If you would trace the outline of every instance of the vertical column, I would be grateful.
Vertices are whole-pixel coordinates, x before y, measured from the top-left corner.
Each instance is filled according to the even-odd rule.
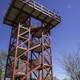
[[[30,79],[29,75],[31,74],[28,74],[29,68],[29,59],[30,55],[29,57],[30,52],[30,50],[29,52],[30,46],[31,37],[30,30],[30,26],[29,29],[29,36],[28,47],[27,59],[28,62],[27,67],[27,75],[26,80],[28,80],[28,76]]]
[[[38,65],[40,65],[40,53],[38,53]],[[40,80],[40,70],[38,70],[38,80]]]
[[[15,80],[16,66],[17,62],[17,52],[18,54],[17,50],[18,46],[19,42],[18,44],[19,40],[19,36],[20,28],[20,23],[19,25],[17,34],[16,38],[17,36],[16,41],[16,47],[14,60],[14,64],[13,67],[14,65],[13,71],[13,75],[12,80]]]
[[[52,47],[51,42],[52,44],[51,36],[51,32],[49,32],[49,39],[50,49],[50,53],[51,65],[52,67],[53,62],[52,64],[52,50],[51,45]],[[53,68],[51,67],[51,80],[53,80]]]
[[[44,48],[43,37],[43,31],[42,34],[42,42],[41,40],[42,48],[42,80],[44,80]]]
[[[11,72],[11,69],[9,69],[12,65],[8,65],[11,64],[10,51],[11,51],[12,47],[13,46],[14,40],[12,36],[13,35],[14,28],[11,29],[11,36],[10,36],[9,49],[8,49],[8,56],[7,56],[7,61],[6,61],[5,77],[4,77],[4,80],[6,80],[6,78],[11,78],[11,73],[13,73]],[[10,73],[11,72],[11,73]]]
[[[42,73],[43,71],[42,76],[43,77],[44,76],[43,80],[48,80],[46,79],[53,80],[52,75],[53,77],[52,68],[52,62],[51,49],[51,45],[50,36],[49,32],[45,34],[44,33],[42,40],[43,38],[43,49],[44,47],[42,55],[43,63],[41,63],[45,66],[42,68]]]

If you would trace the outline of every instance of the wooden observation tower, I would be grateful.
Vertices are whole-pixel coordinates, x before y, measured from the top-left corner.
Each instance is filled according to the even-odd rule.
[[[51,29],[55,27],[61,21],[59,16],[53,12],[47,9],[47,8],[32,0],[12,0],[9,8],[4,18],[4,24],[10,25],[12,27],[10,40],[8,54],[6,68],[5,72],[5,76],[4,80],[53,80],[52,64],[51,47],[51,43],[50,39],[51,39],[50,33]],[[33,23],[36,20],[40,23],[34,26]],[[34,21],[31,19],[35,19]]]

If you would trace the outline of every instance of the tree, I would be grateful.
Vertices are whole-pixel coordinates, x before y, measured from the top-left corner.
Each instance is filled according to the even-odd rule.
[[[7,54],[5,52],[1,51],[0,52],[0,80],[1,80],[5,67],[6,60]]]
[[[60,80],[58,78],[54,76],[53,79],[54,80]]]
[[[76,53],[75,51],[69,54],[65,54],[65,56],[62,56],[62,60],[61,58],[62,62],[62,65],[64,69],[71,79],[72,80],[80,80],[80,51],[79,49]]]
[[[66,78],[62,80],[68,80]]]

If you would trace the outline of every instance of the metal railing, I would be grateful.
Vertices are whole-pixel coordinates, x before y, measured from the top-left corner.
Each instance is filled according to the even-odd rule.
[[[54,11],[52,11],[40,4],[32,0],[20,0],[32,7],[38,10],[39,11],[40,11],[45,14],[51,17],[54,17],[60,20],[60,16]]]

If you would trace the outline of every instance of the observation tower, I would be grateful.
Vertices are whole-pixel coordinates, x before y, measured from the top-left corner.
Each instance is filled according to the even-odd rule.
[[[51,29],[53,29],[56,25],[60,23],[61,19],[60,18],[56,13],[51,11],[42,5],[32,0],[12,0],[8,10],[5,16],[4,17],[4,24],[6,24],[10,26],[12,28],[11,33],[10,41],[9,46],[7,61],[6,65],[5,76],[4,80],[53,80],[52,60],[51,47]],[[34,25],[33,23],[36,22],[36,21],[39,23]]]

